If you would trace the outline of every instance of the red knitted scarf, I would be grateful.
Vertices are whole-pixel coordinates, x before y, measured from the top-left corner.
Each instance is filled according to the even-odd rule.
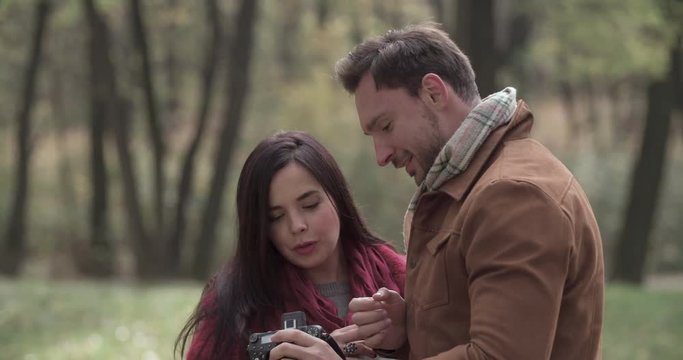
[[[306,313],[308,324],[314,324],[322,326],[328,332],[350,324],[352,313],[348,313],[346,319],[342,319],[337,316],[336,305],[329,299],[321,295],[313,283],[297,268],[287,262],[284,271],[283,293],[285,297],[283,307],[280,311],[268,314],[262,314],[262,318],[251,318],[248,322],[249,332],[262,332],[280,329],[282,327],[280,323],[282,313],[301,310]],[[403,294],[405,279],[405,256],[397,253],[387,245],[377,245],[371,246],[361,245],[346,254],[348,259],[349,279],[352,297],[360,297],[369,296],[382,286]],[[214,340],[210,333],[215,325],[215,319],[206,319],[197,328],[187,355],[187,360],[210,359]],[[246,339],[238,339],[229,351],[229,359],[247,360]],[[205,304],[215,299],[215,294],[207,294],[201,302]]]
[[[381,287],[385,287],[403,294],[403,286],[405,278],[405,258],[386,246],[362,246],[349,254],[349,283],[352,297],[370,296]],[[336,329],[350,324],[352,313],[348,313],[346,319],[340,319],[337,315],[336,305],[329,299],[320,294],[313,283],[306,278],[304,274],[292,265],[288,263],[285,270],[286,283],[283,292],[285,296],[284,312],[301,310],[306,312],[308,323],[320,325],[326,330],[330,332]],[[276,314],[270,321],[276,326],[280,325],[280,314]]]

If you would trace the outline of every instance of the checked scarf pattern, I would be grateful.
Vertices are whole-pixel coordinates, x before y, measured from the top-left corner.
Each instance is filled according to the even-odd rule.
[[[421,195],[427,192],[436,190],[443,184],[466,170],[474,155],[492,131],[498,127],[509,122],[517,107],[516,94],[516,89],[511,87],[506,88],[483,99],[469,114],[454,134],[447,142],[435,159],[424,180],[420,185],[411,200],[404,218],[403,232],[404,236],[404,245],[407,252],[410,235],[410,228],[416,205]]]

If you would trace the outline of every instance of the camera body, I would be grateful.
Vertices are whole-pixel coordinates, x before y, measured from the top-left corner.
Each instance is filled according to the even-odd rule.
[[[250,360],[267,360],[269,357],[269,351],[279,344],[271,341],[271,336],[277,331],[268,331],[270,332],[254,333],[250,335],[247,348]],[[313,336],[327,341],[328,335],[320,325],[307,325],[305,314],[299,310],[295,312],[285,313],[282,316],[283,329],[295,328],[305,332]]]

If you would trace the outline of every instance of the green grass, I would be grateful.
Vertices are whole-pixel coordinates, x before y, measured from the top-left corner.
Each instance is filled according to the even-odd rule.
[[[647,290],[622,286],[611,286],[606,293],[605,316],[602,345],[605,359],[630,359],[634,360],[659,359],[683,359],[683,302],[683,291]]]
[[[13,360],[66,359],[72,360],[83,359],[173,359],[172,350],[175,337],[195,305],[201,291],[201,285],[175,285],[144,287],[113,283],[81,282],[15,282],[0,279],[0,358]]]
[[[173,340],[198,299],[202,284],[158,285],[143,287],[120,283],[12,281],[0,278],[0,358],[14,360],[71,359],[172,359]],[[681,291],[647,290],[622,286],[609,286],[606,297],[604,334],[602,339],[604,358],[621,360],[638,359],[683,359],[683,295]]]

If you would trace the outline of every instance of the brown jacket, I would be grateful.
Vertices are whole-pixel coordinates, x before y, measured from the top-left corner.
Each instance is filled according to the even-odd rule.
[[[542,145],[529,137],[534,117],[521,100],[510,124],[494,131],[478,151],[466,171],[443,185],[439,190],[423,194],[416,207],[408,250],[406,294],[407,308],[407,333],[411,359],[421,359],[432,356],[439,359],[503,359],[524,360],[547,359],[600,359],[604,277],[602,246],[599,230],[586,195],[570,171]]]

